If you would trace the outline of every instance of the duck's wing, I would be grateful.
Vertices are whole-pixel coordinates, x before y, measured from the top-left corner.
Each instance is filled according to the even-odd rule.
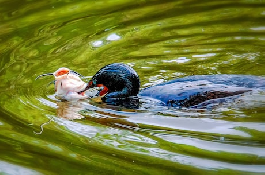
[[[150,97],[162,101],[166,105],[185,107],[189,107],[197,105],[208,100],[216,99],[220,99],[245,93],[246,92],[251,91],[251,88],[241,87],[222,84],[216,84],[211,82],[207,80],[196,80],[194,81],[185,81],[171,82],[167,84],[166,83],[158,85],[142,90],[139,95],[143,97]]]

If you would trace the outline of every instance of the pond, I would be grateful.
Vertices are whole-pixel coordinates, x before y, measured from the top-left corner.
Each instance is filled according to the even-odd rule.
[[[94,102],[89,100],[81,100],[75,103],[61,102],[55,98],[53,85],[48,85],[53,79],[49,77],[34,81],[38,75],[55,71],[60,67],[67,67],[85,76],[88,80],[102,67],[111,63],[124,63],[134,68],[139,75],[141,82],[141,89],[174,79],[192,75],[231,74],[239,74],[261,76],[265,76],[265,2],[258,0],[219,1],[171,0],[91,0],[85,1],[59,0],[12,0],[0,0],[0,7],[0,104],[0,174],[175,174],[265,174],[265,92],[240,97],[243,102],[222,104],[210,110],[193,110],[154,106],[147,103],[138,109],[127,109]]]

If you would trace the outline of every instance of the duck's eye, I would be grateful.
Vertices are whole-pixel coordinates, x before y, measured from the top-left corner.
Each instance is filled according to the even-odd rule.
[[[69,73],[69,70],[61,70],[57,72],[56,75],[57,76],[64,75]]]

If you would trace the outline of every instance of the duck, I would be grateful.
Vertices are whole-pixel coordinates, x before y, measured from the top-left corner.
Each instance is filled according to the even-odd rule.
[[[60,68],[53,73],[39,75],[36,79],[48,75],[52,75],[56,78],[54,82],[56,95],[61,99],[65,100],[82,99],[99,97],[103,103],[110,105],[118,106],[120,105],[129,108],[139,108],[139,99],[152,99],[159,102],[158,105],[175,107],[198,108],[203,106],[207,103],[216,103],[221,102],[230,97],[236,97],[248,93],[257,88],[265,89],[265,78],[261,76],[243,75],[231,75],[227,74],[207,75],[195,75],[177,79],[162,83],[140,90],[140,79],[137,73],[133,68],[126,64],[120,63],[112,63],[101,68],[87,83],[82,80],[83,76],[75,71],[65,68]],[[94,95],[89,94],[93,89],[95,90]]]

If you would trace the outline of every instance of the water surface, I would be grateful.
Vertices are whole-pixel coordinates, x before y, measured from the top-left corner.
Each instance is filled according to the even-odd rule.
[[[223,1],[168,1],[148,0],[134,1],[130,0],[60,1],[0,0],[0,7],[0,101],[1,105],[0,130],[0,174],[205,174],[265,174],[265,93],[260,91],[240,97],[237,101],[226,104],[221,104],[210,110],[190,110],[155,106],[147,101],[137,110],[132,110],[98,104],[92,101],[85,100],[74,103],[60,102],[54,98],[53,86],[47,86],[53,79],[48,77],[37,81],[34,79],[40,74],[54,71],[61,67],[67,67],[84,75],[89,79],[102,67],[110,63],[121,62],[131,66],[139,73],[142,89],[166,81],[191,75],[230,74],[240,74],[265,76],[264,60],[265,32],[265,5],[263,1],[253,0]]]

